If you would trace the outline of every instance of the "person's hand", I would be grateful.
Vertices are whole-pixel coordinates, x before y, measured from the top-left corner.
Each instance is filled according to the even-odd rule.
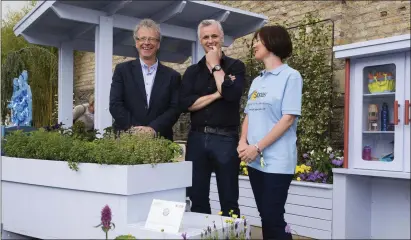
[[[133,127],[134,130],[139,133],[143,133],[148,134],[155,135],[155,130],[153,128],[146,126],[137,126]]]
[[[244,141],[240,141],[237,148],[237,151],[239,155],[248,147],[248,144]]]
[[[209,51],[206,55],[206,61],[211,68],[212,68],[216,65],[219,65],[222,54],[221,50],[214,46],[212,46],[213,49]]]
[[[234,81],[236,78],[235,76],[230,74],[230,75],[227,76],[231,79],[230,80]]]
[[[252,145],[248,145],[245,149],[245,150],[240,153],[239,156],[241,160],[248,163],[253,161],[256,160],[256,159],[258,155],[257,149],[256,147]]]

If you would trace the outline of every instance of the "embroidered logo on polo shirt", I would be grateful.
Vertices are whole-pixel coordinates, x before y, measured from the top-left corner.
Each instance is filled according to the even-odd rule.
[[[249,100],[256,100],[257,98],[264,97],[267,95],[267,92],[257,92],[255,89],[251,94],[249,98]]]

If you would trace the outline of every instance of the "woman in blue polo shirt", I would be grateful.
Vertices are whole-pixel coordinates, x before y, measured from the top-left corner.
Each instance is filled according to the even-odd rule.
[[[279,26],[265,26],[255,33],[253,47],[256,60],[264,62],[265,68],[252,83],[248,95],[248,100],[245,110],[246,116],[243,123],[241,136],[238,147],[239,158],[248,163],[248,172],[257,207],[262,220],[263,239],[292,239],[292,235],[286,229],[287,224],[284,219],[285,205],[287,199],[289,187],[293,177],[297,161],[296,137],[297,121],[301,113],[301,105],[303,80],[299,72],[285,64],[284,60],[292,54],[292,43],[286,28]]]

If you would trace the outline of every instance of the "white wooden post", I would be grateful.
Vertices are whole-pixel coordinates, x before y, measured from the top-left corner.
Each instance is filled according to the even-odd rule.
[[[58,77],[58,122],[64,124],[64,127],[72,127],[73,117],[72,113],[73,109],[73,67],[73,47],[71,42],[62,42],[59,49],[59,54]]]
[[[95,37],[95,120],[94,118],[95,125],[95,129],[99,131],[102,135],[104,129],[112,125],[112,117],[109,111],[109,97],[112,74],[112,66],[113,44],[113,21],[112,17],[100,16],[99,19],[99,24],[96,28]]]
[[[205,54],[204,50],[199,40],[196,40],[196,41],[192,43],[192,64],[198,63],[198,62]]]

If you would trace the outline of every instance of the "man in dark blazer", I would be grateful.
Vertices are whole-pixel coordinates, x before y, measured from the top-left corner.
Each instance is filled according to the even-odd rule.
[[[161,64],[156,57],[157,52],[160,47],[161,35],[158,25],[153,21],[149,19],[143,19],[136,27],[134,33],[134,37],[139,56],[136,60],[126,62],[116,65],[112,79],[109,109],[114,121],[113,128],[117,131],[133,129],[139,131],[159,135],[173,141],[173,132],[172,128],[178,119],[180,114],[178,103],[178,92],[180,84],[181,76],[178,72],[168,67]]]

